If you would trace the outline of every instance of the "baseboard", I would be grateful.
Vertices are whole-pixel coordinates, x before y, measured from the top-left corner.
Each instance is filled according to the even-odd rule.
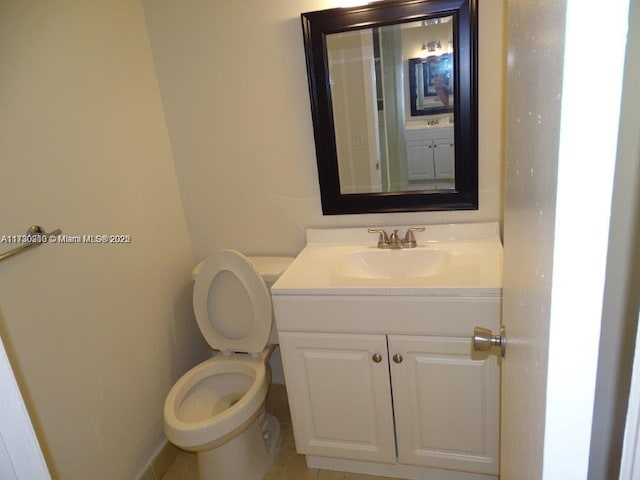
[[[384,464],[362,461],[314,456],[306,455],[306,462],[308,467],[328,470],[361,474],[397,478],[401,478],[411,480],[498,480],[498,476],[454,471],[398,464]]]
[[[137,480],[160,480],[166,472],[175,459],[179,451],[179,449],[169,442],[166,439],[158,448],[149,461],[147,466],[137,478]]]

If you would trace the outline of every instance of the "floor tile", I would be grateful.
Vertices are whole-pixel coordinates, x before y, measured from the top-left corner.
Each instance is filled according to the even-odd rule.
[[[141,477],[139,477],[139,480],[156,480],[156,476],[152,468],[149,468],[143,473]]]
[[[277,417],[282,425],[292,425],[291,417],[288,402],[287,393],[285,385],[279,384],[271,384],[270,387],[266,402],[266,407],[267,411]]]
[[[180,451],[177,455],[174,461],[164,475],[161,480],[199,480],[196,456],[195,453]]]
[[[338,472],[326,470],[319,470],[316,480],[400,480],[387,477],[371,476],[372,475],[359,474],[342,472]]]
[[[265,479],[266,480],[315,480],[318,472],[318,469],[308,469],[306,465],[305,457],[296,453],[295,448],[295,444],[291,425],[282,425],[282,434],[279,451],[270,470]]]
[[[177,455],[180,451],[179,449],[170,443],[167,443],[157,456],[152,465],[153,470],[155,475],[154,480],[157,478],[161,478],[168,470],[175,460]]]

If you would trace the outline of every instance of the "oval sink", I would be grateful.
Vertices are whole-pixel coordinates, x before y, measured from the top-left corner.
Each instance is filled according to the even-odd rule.
[[[440,272],[448,265],[450,257],[449,253],[441,250],[416,248],[418,249],[394,250],[384,250],[380,249],[355,251],[344,256],[337,264],[336,273],[344,277],[377,279],[390,278],[410,278],[431,276]]]

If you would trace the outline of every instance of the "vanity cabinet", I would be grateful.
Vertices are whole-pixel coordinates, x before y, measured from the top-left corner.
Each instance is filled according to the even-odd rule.
[[[435,130],[423,129],[409,130],[405,131],[407,150],[407,175],[409,183],[417,183],[426,189],[451,189],[455,187],[455,155],[452,128],[440,128]]]
[[[470,338],[404,335],[282,332],[279,337],[298,453],[304,454],[495,475],[498,469],[499,415],[499,369],[495,357],[472,360]]]
[[[475,325],[495,332],[500,330],[502,271],[502,247],[497,223],[429,226],[423,231],[415,232],[417,247],[400,250],[378,249],[368,229],[307,230],[307,245],[271,289],[297,452],[305,455],[308,467],[414,480],[498,480],[499,448],[499,361],[495,355],[473,355],[471,341]]]
[[[388,335],[388,349],[391,359],[390,368],[399,463],[495,475],[498,471],[499,429],[499,369],[495,355],[480,359],[471,359],[471,338]]]
[[[298,453],[388,463],[395,463],[396,459],[391,391],[386,336],[382,335],[342,334],[312,334],[284,332],[279,335],[280,345]]]

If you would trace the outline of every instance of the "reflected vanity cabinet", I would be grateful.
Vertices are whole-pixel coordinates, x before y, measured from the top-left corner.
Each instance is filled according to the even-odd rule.
[[[405,134],[407,153],[407,167],[409,184],[422,189],[444,190],[455,188],[455,158],[453,128],[425,129],[406,129]]]
[[[499,367],[495,356],[472,360],[470,337],[446,336],[338,333],[280,332],[279,336],[297,451],[306,455],[308,466],[405,478],[467,480],[497,478],[499,441]]]

